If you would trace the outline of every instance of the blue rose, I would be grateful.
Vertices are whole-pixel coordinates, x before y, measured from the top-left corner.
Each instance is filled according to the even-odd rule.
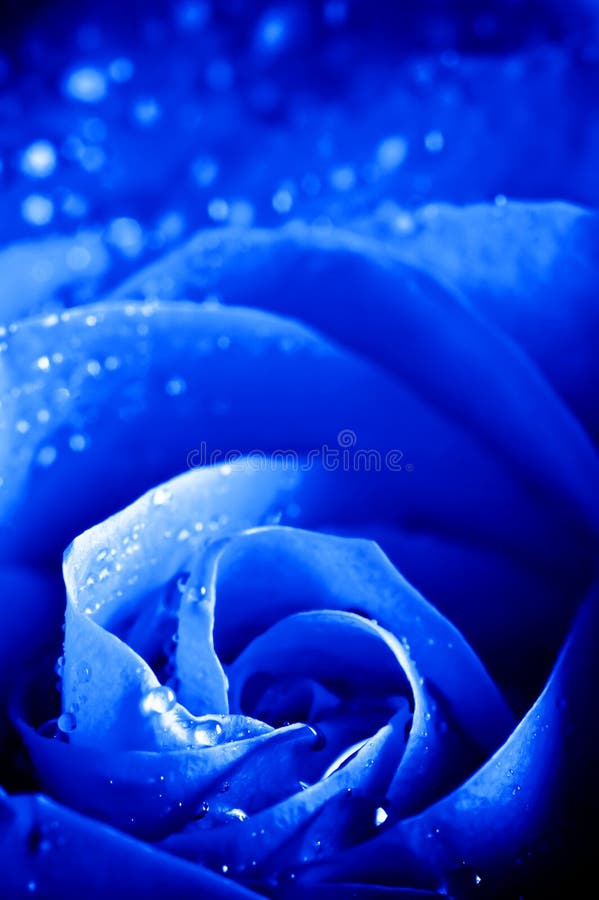
[[[543,898],[594,886],[598,753],[596,718],[599,490],[597,215],[597,196],[594,86],[598,3],[433,0],[411,5],[393,2],[145,3],[125,18],[113,4],[65,4],[19,26],[19,8],[4,17],[0,38],[2,216],[0,225],[0,895],[11,897],[357,897]]]
[[[596,673],[597,460],[592,442],[598,424],[587,386],[596,382],[593,246],[596,218],[571,205],[441,208],[433,226],[424,219],[404,243],[371,232],[290,225],[280,230],[212,230],[199,235],[98,303],[16,322],[3,337],[2,557],[5,595],[22,596],[32,613],[2,630],[21,628],[22,658],[9,643],[16,684],[7,756],[14,783],[46,791],[6,798],[2,858],[15,860],[6,879],[11,895],[84,890],[111,890],[219,896],[374,896],[387,888],[403,895],[508,896],[543,891],[583,866],[597,752],[588,694]],[[55,563],[72,540],[63,560],[67,599],[59,696],[52,675],[61,602],[55,595]],[[47,650],[54,658],[26,674],[24,661]],[[33,768],[10,749],[20,740]]]

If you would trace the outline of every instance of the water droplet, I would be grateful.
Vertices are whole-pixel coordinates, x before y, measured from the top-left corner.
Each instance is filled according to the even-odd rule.
[[[352,166],[341,166],[332,170],[330,174],[330,183],[333,189],[339,192],[345,192],[353,189],[356,184],[356,173]]]
[[[426,149],[431,153],[437,153],[443,150],[445,142],[442,132],[436,130],[432,130],[426,134],[424,141]]]
[[[385,138],[378,146],[376,156],[376,160],[379,166],[386,172],[390,172],[400,167],[406,158],[408,150],[408,145],[406,139],[400,136],[396,135]]]
[[[380,827],[382,825],[386,822],[388,818],[388,814],[384,808],[379,807],[375,810],[374,819],[374,823],[376,827]]]
[[[141,125],[145,127],[150,126],[156,122],[160,117],[162,113],[160,105],[154,97],[149,97],[138,100],[134,105],[133,110],[133,115],[136,121]]]
[[[212,220],[218,222],[223,222],[227,220],[229,213],[229,204],[222,198],[213,198],[209,203],[207,209],[207,213]]]
[[[134,73],[134,66],[131,60],[127,58],[116,58],[108,65],[108,72],[109,76],[114,82],[123,83],[131,79]]]
[[[90,376],[95,377],[99,376],[101,372],[101,365],[98,360],[91,359],[86,364],[86,370]]]
[[[159,686],[149,690],[140,702],[141,711],[145,714],[157,713],[158,714],[164,714],[170,712],[176,704],[176,698],[172,689],[167,686]]]
[[[76,720],[75,715],[71,712],[64,712],[59,716],[57,723],[59,730],[67,734],[73,732],[76,728]]]
[[[166,393],[170,396],[178,396],[186,392],[187,385],[184,379],[179,377],[172,378],[166,383],[165,388]]]
[[[210,810],[209,802],[203,801],[198,808],[194,816],[194,820],[199,820],[203,818],[207,815]]]
[[[30,429],[30,423],[26,420],[22,419],[17,421],[15,425],[15,429],[21,434],[26,434]]]
[[[190,532],[186,529],[181,529],[177,535],[177,539],[179,542],[183,542],[189,539],[190,535]]]
[[[172,497],[172,493],[169,489],[160,487],[155,490],[152,496],[152,502],[154,506],[162,506],[167,504],[171,502]]]
[[[39,194],[30,194],[22,200],[21,209],[21,217],[28,223],[32,225],[41,227],[47,225],[52,219],[54,215],[54,204],[50,198]]]
[[[132,218],[126,217],[120,217],[111,221],[107,229],[106,238],[108,242],[114,246],[125,256],[133,258],[139,254],[143,248],[144,238],[144,233],[138,221]],[[137,307],[133,307],[134,313]]]
[[[233,808],[225,812],[226,817],[239,821],[244,821],[248,818],[248,814],[243,810],[239,808]]]
[[[111,371],[118,369],[121,363],[119,358],[115,356],[111,355],[104,360],[104,366],[106,370]]]
[[[203,747],[214,746],[218,744],[223,734],[223,728],[220,722],[215,719],[206,718],[193,725],[191,734],[192,740],[190,747]]]
[[[73,70],[69,75],[65,83],[65,91],[71,98],[88,103],[95,103],[99,102],[105,98],[107,91],[107,81],[103,72],[96,68],[89,66],[86,66]]]
[[[223,864],[221,868],[223,874],[227,874],[229,870],[229,869],[228,865],[224,864]]]
[[[313,733],[314,737],[314,742],[312,745],[311,749],[316,750],[322,750],[326,745],[326,737],[323,731],[321,731],[317,726],[308,725],[309,730]]]
[[[286,187],[280,187],[275,193],[272,198],[272,205],[275,212],[284,215],[290,212],[294,203],[294,197],[292,191]]]
[[[51,445],[46,445],[40,449],[37,455],[36,460],[39,465],[43,467],[49,467],[54,463],[57,457],[57,451],[55,447]]]
[[[81,681],[85,682],[89,682],[91,679],[91,668],[86,662],[82,662],[79,667],[79,677]]]
[[[190,577],[190,572],[182,572],[177,578],[176,585],[179,592],[183,593],[185,590]]]
[[[81,434],[72,434],[69,439],[69,446],[72,451],[76,452],[80,452],[86,449],[88,445],[88,439],[85,435]]]
[[[219,170],[218,164],[212,159],[202,157],[195,160],[191,167],[192,176],[196,182],[200,187],[207,187],[213,184],[218,176]]]
[[[21,156],[20,165],[21,170],[24,174],[34,178],[45,178],[51,176],[56,168],[57,160],[56,148],[48,140],[38,140],[28,146]]]

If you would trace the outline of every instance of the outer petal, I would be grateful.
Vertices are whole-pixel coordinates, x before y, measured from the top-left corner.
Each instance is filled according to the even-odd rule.
[[[193,899],[203,895],[225,900],[250,900],[257,895],[196,865],[192,866],[137,841],[100,823],[85,818],[52,802],[39,794],[0,799],[2,818],[0,822],[0,858],[3,888],[11,898],[41,897],[46,898],[82,896],[99,899],[108,896],[170,896],[175,888],[177,897]]]
[[[165,296],[180,295],[201,297],[214,290],[229,304],[248,304],[299,317],[340,342],[377,361],[476,432],[490,446],[499,450],[534,485],[564,499],[571,514],[584,512],[597,529],[599,515],[588,499],[589,484],[599,490],[599,465],[586,436],[521,351],[434,278],[398,261],[385,247],[340,230],[312,229],[297,222],[279,231],[203,231],[184,246],[119,288],[116,297],[161,295],[168,279]],[[564,471],[563,457],[570,459],[576,471]]]
[[[599,329],[599,314],[595,299],[599,280],[596,268],[597,247],[599,242],[599,219],[594,212],[563,202],[526,203],[511,201],[505,205],[475,204],[463,207],[440,203],[417,210],[411,215],[392,206],[380,215],[366,218],[357,225],[362,231],[378,233],[389,251],[407,263],[434,274],[444,283],[459,289],[473,308],[512,337],[526,352],[595,437],[599,427],[593,386],[599,384],[599,368],[595,346]],[[410,227],[402,232],[393,227],[396,221],[405,221],[406,215]]]
[[[40,562],[58,552],[74,535],[169,475],[218,455],[259,450],[266,465],[269,453],[291,454],[293,468],[305,467],[294,503],[303,508],[300,525],[336,529],[390,520],[403,531],[431,533],[497,550],[506,568],[516,569],[517,591],[510,600],[517,611],[532,609],[523,573],[530,571],[538,593],[549,581],[559,602],[547,603],[547,647],[551,652],[564,633],[593,563],[592,540],[580,517],[576,528],[551,494],[541,497],[527,480],[480,444],[478,433],[469,434],[392,377],[291,322],[257,312],[174,304],[114,304],[85,308],[57,317],[28,321],[12,328],[1,374],[3,393],[0,507],[2,541],[0,551],[5,558]],[[282,241],[282,269],[274,272],[275,282],[285,274],[285,259],[301,251],[302,241],[268,235],[262,251],[257,237],[257,259],[269,260]],[[314,251],[326,284],[341,264],[337,250]],[[379,265],[352,246],[341,251],[369,279]],[[377,465],[357,463],[353,451],[376,455]],[[471,616],[458,610],[455,623],[468,629]],[[428,569],[425,559],[413,576],[419,586]],[[455,606],[439,595],[439,603],[452,618]],[[346,460],[342,436],[356,442]],[[489,618],[496,626],[509,621],[502,612]],[[322,454],[331,447],[337,455],[332,465]],[[441,370],[435,376],[439,384],[447,380]],[[564,468],[575,471],[574,456]],[[285,521],[295,521],[281,509]]]

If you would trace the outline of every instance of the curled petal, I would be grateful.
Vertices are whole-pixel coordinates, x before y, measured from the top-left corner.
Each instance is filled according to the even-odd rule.
[[[550,890],[557,886],[567,889],[574,875],[591,872],[590,809],[597,797],[597,729],[588,707],[588,685],[597,681],[597,660],[594,643],[599,617],[598,595],[595,591],[584,605],[544,692],[502,747],[477,773],[454,791],[418,815],[391,826],[373,840],[306,873],[308,881],[356,880],[463,891],[472,878],[485,885],[489,897],[504,897],[509,890],[523,891],[529,881],[538,889],[541,883]]]

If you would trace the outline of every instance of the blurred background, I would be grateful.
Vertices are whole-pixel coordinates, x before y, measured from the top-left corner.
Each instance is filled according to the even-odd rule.
[[[368,217],[370,228],[401,236],[416,227],[410,211],[423,206],[434,216],[434,203],[559,198],[590,206],[599,203],[599,117],[599,45],[595,29],[599,8],[595,0],[395,0],[150,0],[27,2],[0,5],[0,249],[0,280],[18,292],[24,277],[17,242],[49,238],[24,291],[49,293],[64,306],[84,302],[206,225],[278,225],[292,218],[351,225]]]

